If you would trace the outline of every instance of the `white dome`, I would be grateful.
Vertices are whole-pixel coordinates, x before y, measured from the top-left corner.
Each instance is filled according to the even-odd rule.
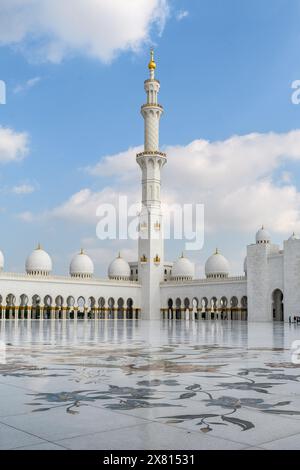
[[[289,240],[299,240],[300,239],[299,235],[298,235],[294,233],[293,233],[291,237],[290,236]],[[1,262],[0,264],[1,266]]]
[[[70,275],[73,277],[89,278],[93,276],[94,272],[94,266],[93,262],[90,257],[81,250],[81,252],[75,255],[72,260],[70,264]]]
[[[211,256],[210,256],[206,262],[205,267],[205,273],[207,278],[226,277],[228,277],[230,269],[229,263],[227,259],[216,250],[216,252]]]
[[[191,280],[194,278],[195,274],[195,268],[193,263],[187,258],[182,254],[182,255],[174,264],[172,270],[172,279],[177,280]]]
[[[4,266],[4,257],[2,252],[0,249],[0,272],[3,270]]]
[[[244,262],[244,273],[247,274],[247,257],[246,255]]]
[[[108,269],[108,275],[110,279],[119,280],[129,280],[130,278],[131,272],[130,267],[128,262],[122,258],[120,254],[119,255],[115,260],[113,260]]]
[[[259,229],[256,235],[256,243],[259,244],[269,244],[271,241],[271,237],[268,231],[263,227],[260,229]]]
[[[28,257],[26,261],[25,267],[27,274],[36,275],[48,275],[52,270],[52,261],[48,253],[42,249],[39,245]]]

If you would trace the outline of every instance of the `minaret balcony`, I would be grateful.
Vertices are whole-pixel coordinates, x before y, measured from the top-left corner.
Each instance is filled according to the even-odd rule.
[[[158,108],[163,111],[164,110],[163,106],[157,103],[147,103],[141,106],[141,110],[148,108],[154,108],[152,107]]]
[[[146,79],[144,82],[145,84],[151,82],[158,82],[156,83],[160,84],[160,81],[159,80],[154,78],[154,79],[149,78],[151,79]]]

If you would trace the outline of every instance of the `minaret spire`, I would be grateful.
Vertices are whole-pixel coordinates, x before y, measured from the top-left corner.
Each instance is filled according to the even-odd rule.
[[[148,65],[148,66],[150,73],[150,79],[153,80],[155,79],[155,74],[156,64],[154,60],[154,50],[155,49],[151,48],[150,53],[150,61]]]

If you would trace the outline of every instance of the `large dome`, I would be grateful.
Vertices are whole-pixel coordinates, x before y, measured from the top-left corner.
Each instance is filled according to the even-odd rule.
[[[191,280],[194,278],[195,274],[195,268],[193,263],[187,258],[182,254],[182,255],[174,264],[172,270],[172,279],[175,280]]]
[[[90,278],[93,276],[94,272],[94,266],[93,262],[90,257],[81,250],[80,253],[76,254],[73,258],[70,264],[70,275],[73,277]]]
[[[256,235],[256,243],[259,244],[269,244],[271,241],[271,237],[268,231],[262,225],[262,228],[258,230],[257,234]]]
[[[227,259],[216,250],[216,251],[213,255],[209,257],[205,265],[205,273],[207,278],[223,278],[228,277],[230,269],[229,263]]]
[[[26,262],[25,267],[27,274],[34,275],[49,275],[52,270],[52,261],[48,253],[42,249],[40,245],[28,256]]]
[[[299,240],[300,239],[299,235],[294,232],[289,239],[290,241],[293,240]]]
[[[4,257],[2,252],[0,249],[0,272],[3,271],[4,265]]]
[[[115,260],[113,260],[108,269],[108,275],[110,279],[119,280],[129,280],[131,272],[130,267],[128,262],[122,258],[120,254],[119,255]]]

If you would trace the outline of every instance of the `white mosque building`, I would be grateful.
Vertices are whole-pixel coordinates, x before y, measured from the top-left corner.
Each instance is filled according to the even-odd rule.
[[[300,312],[300,239],[294,235],[284,243],[283,249],[272,243],[270,235],[263,226],[257,233],[255,243],[248,246],[243,276],[231,277],[229,261],[217,250],[205,263],[205,279],[195,279],[195,269],[193,263],[183,255],[175,263],[165,262],[164,257],[164,242],[162,233],[163,219],[160,200],[161,170],[167,162],[167,156],[159,150],[159,122],[164,109],[158,102],[160,83],[155,77],[156,64],[152,52],[149,66],[150,78],[145,81],[146,102],[141,109],[145,124],[144,151],[135,158],[142,171],[142,209],[139,226],[140,232],[137,263],[129,263],[119,255],[109,266],[107,279],[94,278],[94,264],[90,257],[82,250],[71,259],[69,276],[52,276],[52,261],[48,253],[39,245],[28,257],[25,264],[25,273],[9,273],[4,271],[4,256],[0,250],[0,320],[47,319],[136,319],[158,320],[159,318],[233,321],[238,320],[254,322],[288,321]]]

